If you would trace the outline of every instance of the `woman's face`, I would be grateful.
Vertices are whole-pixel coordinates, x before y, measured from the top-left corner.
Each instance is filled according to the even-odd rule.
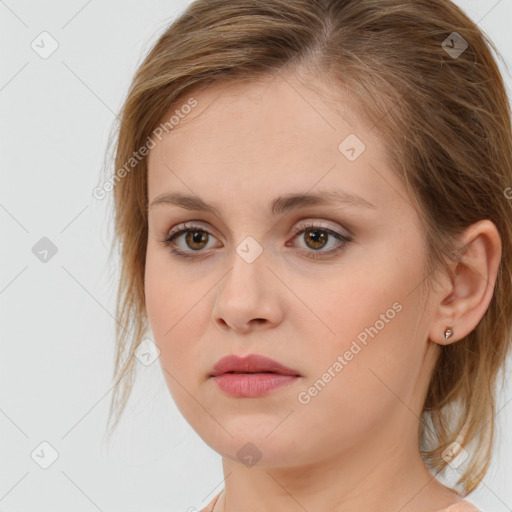
[[[322,84],[306,87],[291,73],[261,83],[220,85],[193,95],[198,105],[151,149],[148,162],[149,227],[145,277],[146,306],[150,325],[168,387],[181,413],[208,445],[226,457],[246,463],[249,459],[267,466],[307,464],[337,456],[361,445],[374,455],[379,447],[412,446],[417,437],[417,427],[435,353],[427,339],[432,310],[423,298],[424,234],[403,186],[390,169],[385,149],[374,128],[362,123],[351,109],[351,99],[336,91],[340,101],[336,110],[317,93]],[[258,375],[211,377],[215,363],[231,353],[240,356],[251,354],[264,355],[296,371],[297,377]],[[277,381],[282,385],[250,394],[256,379],[264,386]],[[190,195],[190,200],[160,200],[164,194]],[[221,380],[239,391],[238,396],[220,387]],[[290,195],[311,195],[314,199],[288,199]],[[214,210],[200,209],[199,200],[214,206]],[[187,228],[166,245],[165,238]]]

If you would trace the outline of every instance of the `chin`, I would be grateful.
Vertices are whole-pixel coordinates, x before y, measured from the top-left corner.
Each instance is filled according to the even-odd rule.
[[[205,424],[193,428],[207,445],[222,456],[240,464],[244,464],[249,468],[255,465],[262,467],[291,466],[297,464],[300,454],[296,448],[302,444],[296,441],[290,432],[278,425],[280,421],[247,425],[248,418],[245,422],[223,422],[218,418],[223,428],[215,423],[217,427],[206,431]],[[232,435],[229,435],[226,430]]]

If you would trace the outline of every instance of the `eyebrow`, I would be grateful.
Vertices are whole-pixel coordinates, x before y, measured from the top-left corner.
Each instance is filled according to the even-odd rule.
[[[280,196],[269,202],[268,208],[272,215],[278,215],[285,212],[309,206],[345,204],[362,207],[376,209],[375,205],[363,198],[357,195],[349,193],[340,189],[333,189],[331,190],[319,191],[315,193],[297,193]],[[218,208],[213,204],[205,201],[197,196],[184,194],[176,192],[172,192],[159,195],[150,204],[149,209],[159,205],[173,205],[181,207],[188,210],[213,213],[219,217],[221,216]]]

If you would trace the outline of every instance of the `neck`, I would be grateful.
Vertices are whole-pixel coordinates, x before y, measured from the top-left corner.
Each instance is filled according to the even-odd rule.
[[[329,510],[333,512],[352,512],[357,509],[372,512],[430,512],[441,510],[460,500],[460,495],[441,484],[426,467],[419,452],[417,438],[406,439],[404,433],[414,431],[404,420],[402,429],[397,429],[397,423],[389,427],[379,425],[378,431],[366,435],[364,441],[348,450],[331,450],[331,455],[307,464],[297,464],[285,466],[248,466],[223,456],[223,468],[225,487],[216,504],[213,512],[259,512],[269,510],[276,512],[299,512],[319,510]]]

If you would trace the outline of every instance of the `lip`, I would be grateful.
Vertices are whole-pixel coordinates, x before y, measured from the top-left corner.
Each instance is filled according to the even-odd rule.
[[[300,376],[299,372],[263,355],[253,354],[244,357],[240,357],[233,354],[223,357],[217,361],[210,376],[215,376],[231,372],[244,373],[273,373],[283,375],[296,376]]]
[[[236,397],[252,398],[266,395],[284,386],[291,384],[302,376],[296,370],[289,368],[278,362],[262,355],[251,354],[245,357],[230,355],[222,358],[216,363],[210,376],[214,380],[221,390],[230,395]]]

